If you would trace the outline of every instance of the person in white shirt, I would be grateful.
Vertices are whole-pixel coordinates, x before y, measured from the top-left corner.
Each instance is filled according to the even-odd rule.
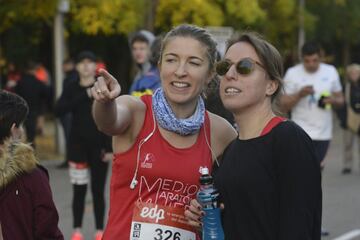
[[[324,166],[324,161],[332,136],[332,113],[331,108],[341,107],[344,103],[344,98],[340,81],[339,75],[334,66],[320,62],[320,46],[314,42],[306,42],[302,48],[302,63],[288,69],[284,78],[284,88],[285,92],[281,99],[281,104],[284,110],[291,113],[291,119],[306,131],[305,132],[311,137],[322,170]],[[328,231],[322,229],[322,235],[325,236],[329,235]]]
[[[284,83],[285,93],[281,100],[281,103],[285,111],[291,112],[291,119],[304,129],[313,141],[315,149],[322,167],[324,166],[324,160],[332,135],[332,116],[331,107],[339,107],[345,104],[338,72],[334,66],[320,62],[320,46],[314,42],[307,42],[302,48],[302,63],[288,69],[284,78]]]

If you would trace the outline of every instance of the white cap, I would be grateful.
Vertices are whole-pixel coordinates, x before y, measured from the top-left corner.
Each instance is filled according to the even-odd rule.
[[[202,167],[200,170],[201,174],[204,175],[209,175],[209,169],[206,167]]]

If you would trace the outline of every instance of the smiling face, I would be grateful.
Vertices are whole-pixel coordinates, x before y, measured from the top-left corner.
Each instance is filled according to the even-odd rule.
[[[169,40],[163,50],[159,66],[162,85],[167,100],[174,110],[174,107],[181,105],[186,105],[195,108],[200,94],[211,77],[211,73],[209,69],[209,60],[207,56],[207,48],[196,39],[189,37],[174,37]]]
[[[229,48],[225,55],[225,60],[233,63],[225,75],[221,77],[220,86],[220,95],[223,103],[226,108],[234,114],[258,105],[262,105],[264,101],[268,101],[270,107],[271,105],[271,95],[276,91],[278,84],[274,81],[270,80],[264,68],[257,64],[254,67],[253,71],[246,75],[240,74],[236,71],[236,63],[245,58],[249,58],[262,64],[255,50],[252,45],[246,42],[237,42]]]

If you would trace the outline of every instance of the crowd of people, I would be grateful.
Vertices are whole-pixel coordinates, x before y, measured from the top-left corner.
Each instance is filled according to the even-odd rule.
[[[94,239],[161,239],[166,229],[170,227],[188,239],[200,239],[201,219],[204,213],[196,197],[199,187],[200,168],[207,167],[211,171],[223,202],[222,222],[226,239],[278,240],[301,239],[318,240],[329,232],[321,228],[322,206],[321,174],[332,136],[333,127],[332,110],[337,113],[344,133],[344,153],[343,174],[351,174],[353,166],[353,145],[360,132],[360,64],[351,64],[346,69],[346,76],[342,82],[335,67],[321,61],[321,47],[315,42],[306,42],[302,48],[302,62],[284,71],[283,60],[278,50],[256,32],[243,32],[229,39],[224,56],[220,56],[213,38],[206,30],[197,26],[184,24],[175,27],[161,38],[143,30],[132,35],[129,44],[136,69],[129,92],[124,92],[118,80],[98,64],[98,59],[92,51],[81,51],[74,60],[66,59],[63,65],[65,75],[62,94],[56,101],[53,110],[63,127],[66,143],[65,161],[58,167],[68,169],[72,192],[73,233],[70,240],[84,240],[82,226],[87,188],[90,183],[94,209],[95,223]],[[53,200],[46,170],[34,156],[35,140],[46,104],[53,100],[49,75],[42,65],[30,61],[22,74],[10,65],[7,80],[0,91],[0,239],[64,239],[58,227],[58,214]],[[110,203],[107,223],[105,223],[105,189],[109,164],[111,164]],[[160,221],[146,212],[156,212],[159,207],[164,212]],[[23,125],[26,131],[26,144],[22,139]]]

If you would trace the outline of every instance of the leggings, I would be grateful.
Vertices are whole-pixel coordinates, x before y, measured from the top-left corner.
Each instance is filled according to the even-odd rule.
[[[102,230],[104,225],[105,201],[104,193],[108,166],[108,163],[101,161],[101,149],[92,149],[90,148],[86,154],[89,165],[91,188],[95,218],[96,230]],[[84,213],[86,192],[87,192],[87,184],[78,185],[73,183],[73,203],[72,201],[73,219],[74,219],[73,226],[75,228],[79,228],[82,226],[82,222]]]

